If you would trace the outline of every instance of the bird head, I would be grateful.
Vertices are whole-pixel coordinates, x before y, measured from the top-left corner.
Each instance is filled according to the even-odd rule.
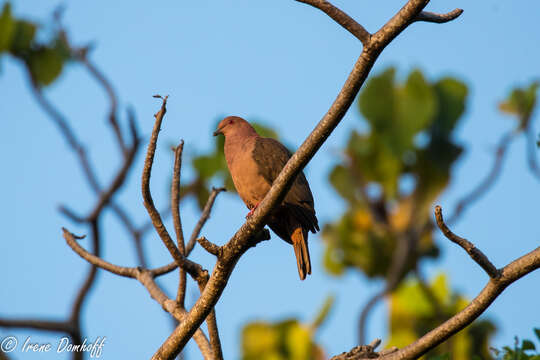
[[[231,134],[251,134],[256,133],[252,126],[247,121],[240,117],[234,116],[228,116],[221,121],[218,125],[217,130],[212,134],[215,136],[221,134],[226,137]]]

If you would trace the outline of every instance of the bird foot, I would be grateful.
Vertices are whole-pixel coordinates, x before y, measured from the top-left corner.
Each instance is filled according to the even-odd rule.
[[[253,214],[254,212],[257,208],[260,203],[257,203],[248,213],[246,216],[246,219],[250,218]]]

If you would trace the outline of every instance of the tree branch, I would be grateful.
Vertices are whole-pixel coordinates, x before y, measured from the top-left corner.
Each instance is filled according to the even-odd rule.
[[[215,244],[208,240],[203,236],[204,237],[197,238],[197,242],[208,252],[213,255],[217,257],[219,257],[221,253],[221,247]]]
[[[173,149],[175,156],[172,181],[171,186],[171,208],[173,220],[177,241],[177,246],[183,256],[187,255],[185,251],[184,237],[179,208],[180,198],[179,194],[180,186],[180,182],[182,159],[182,155],[184,142],[182,139],[179,145]],[[186,273],[184,269],[180,268],[179,275],[179,282],[176,300],[180,306],[184,307],[186,287]]]
[[[365,45],[369,42],[371,35],[364,27],[353,19],[347,14],[329,2],[324,0],[295,0],[312,6],[319,9],[325,13],[336,22],[348,31],[358,39]]]
[[[457,244],[464,249],[477,264],[492,278],[496,278],[499,276],[499,272],[497,269],[483,253],[478,249],[472,243],[465,239],[458,236],[451,231],[444,222],[442,213],[442,209],[438,204],[435,208],[435,215],[437,223],[440,229],[447,238],[453,242]]]
[[[227,190],[223,187],[219,188],[212,188],[212,191],[205,205],[202,213],[198,222],[194,228],[189,241],[186,248],[186,257],[190,254],[193,249],[202,229],[209,217],[216,198],[219,193]]]
[[[339,123],[351,105],[360,89],[379,54],[398,34],[402,32],[423,9],[427,4],[429,0],[410,0],[403,8],[376,33],[368,41],[349,76],[331,107],[297,151],[289,160],[273,183],[269,191],[254,213],[222,248],[222,255],[217,261],[211,276],[206,287],[186,318],[173,332],[153,356],[154,359],[171,359],[179,353],[193,333],[201,324],[216,304],[238,260],[253,243],[249,240],[261,230],[274,207],[281,202],[298,174],[311,159]]]
[[[419,21],[423,22],[440,23],[445,23],[453,20],[460,16],[463,12],[463,9],[457,8],[450,12],[444,14],[440,14],[426,11],[422,11],[414,20],[415,22]]]
[[[443,342],[470,324],[483,313],[498,296],[511,284],[526,275],[540,267],[540,246],[534,250],[505,266],[500,272],[500,276],[496,278],[490,278],[488,283],[476,298],[471,301],[467,307],[454,316],[413,343],[394,353],[380,358],[386,360],[416,359]]]

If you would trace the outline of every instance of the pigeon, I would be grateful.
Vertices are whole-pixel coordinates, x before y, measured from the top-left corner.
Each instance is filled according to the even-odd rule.
[[[248,121],[236,116],[230,116],[223,119],[219,124],[214,136],[221,134],[225,136],[224,152],[227,165],[237,192],[249,210],[247,217],[251,216],[265,196],[291,155],[285,146],[275,139],[260,137]],[[287,242],[293,245],[300,279],[304,280],[307,274],[311,274],[311,264],[308,246],[308,231],[314,233],[320,230],[314,207],[314,200],[308,183],[304,174],[300,172],[281,204],[271,213],[267,224],[274,233]]]

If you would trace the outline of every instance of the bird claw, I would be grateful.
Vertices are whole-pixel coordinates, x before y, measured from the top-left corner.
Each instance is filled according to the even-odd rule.
[[[259,204],[258,202],[248,213],[245,218],[248,219],[252,216],[254,212],[257,208]]]

